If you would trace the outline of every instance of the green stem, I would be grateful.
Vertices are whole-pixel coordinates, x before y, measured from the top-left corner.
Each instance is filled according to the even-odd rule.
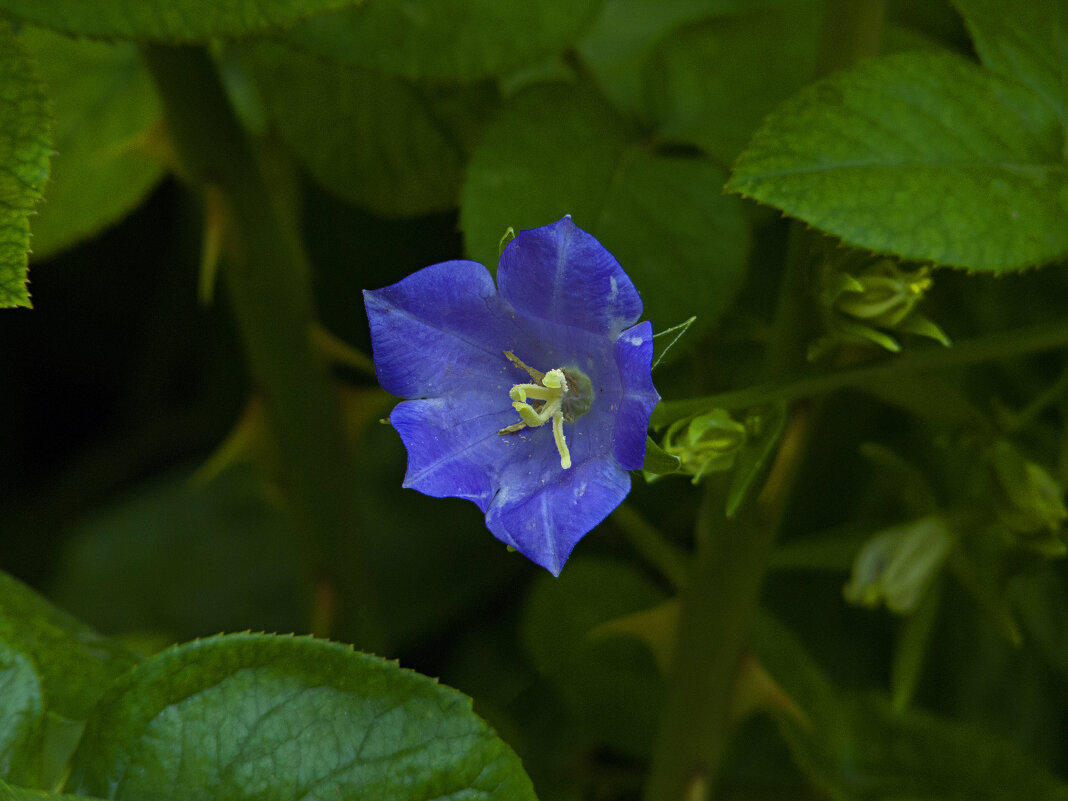
[[[811,411],[805,402],[794,407],[777,454],[760,495],[733,519],[725,518],[718,490],[709,482],[698,522],[696,556],[682,599],[675,663],[669,676],[668,695],[645,795],[647,801],[705,801],[717,785],[721,760],[731,731],[730,711],[740,662],[744,654],[749,623],[755,610],[773,546],[809,436]],[[775,383],[799,361],[806,317],[805,271],[812,251],[812,236],[795,229],[791,235],[779,297],[774,334],[768,350],[764,376]],[[819,71],[825,73],[877,52],[883,12],[883,0],[827,0]]]
[[[1052,323],[1001,333],[980,336],[945,349],[935,348],[888,358],[873,365],[834,371],[781,383],[769,382],[733,391],[697,398],[662,402],[654,412],[651,422],[654,428],[661,428],[678,419],[713,408],[737,410],[775,401],[788,401],[819,396],[850,387],[860,387],[906,373],[937,371],[1068,347],[1068,320],[1059,320]]]
[[[228,255],[224,275],[253,378],[263,393],[268,419],[278,450],[289,510],[305,554],[305,568],[319,634],[338,633],[325,611],[336,609],[346,637],[368,650],[381,650],[385,643],[374,612],[373,591],[359,553],[353,491],[353,472],[345,446],[339,400],[325,363],[309,339],[315,319],[308,266],[294,220],[278,211],[250,144],[227,99],[209,55],[204,48],[144,46],[142,56],[160,91],[169,131],[188,180],[203,190],[221,195]]]
[[[688,567],[688,556],[683,550],[666,538],[628,503],[624,503],[611,514],[611,519],[622,531],[634,549],[642,556],[645,561],[656,568],[671,584],[677,590],[682,589],[686,584]]]
[[[757,605],[760,588],[797,468],[804,451],[809,429],[807,407],[801,405],[795,412],[761,494],[734,519],[724,518],[721,494],[710,481],[707,485],[698,521],[696,557],[682,599],[676,662],[672,669],[670,689],[646,793],[648,801],[702,801],[714,786],[730,730],[730,713],[739,663],[744,654],[749,623]]]

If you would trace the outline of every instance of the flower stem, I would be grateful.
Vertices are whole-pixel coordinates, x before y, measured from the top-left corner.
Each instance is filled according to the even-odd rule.
[[[648,801],[680,801],[693,797],[701,801],[715,785],[722,756],[730,731],[729,718],[738,664],[744,654],[749,623],[755,609],[767,564],[809,431],[807,405],[801,404],[795,410],[767,480],[759,496],[734,519],[724,517],[722,498],[713,481],[707,483],[697,526],[697,552],[685,590],[677,638],[677,657],[671,673],[670,690],[646,792]]]
[[[688,568],[688,555],[668,539],[629,504],[624,502],[611,515],[611,519],[622,531],[633,548],[670,583],[675,590],[681,590],[686,584]]]
[[[682,598],[675,662],[669,675],[668,695],[645,795],[647,801],[705,801],[717,787],[720,765],[731,731],[730,709],[734,694],[739,663],[744,657],[749,623],[758,604],[760,590],[774,544],[809,437],[814,410],[806,400],[793,406],[779,449],[760,494],[733,519],[724,516],[721,495],[708,481],[698,522],[696,555]],[[800,351],[809,310],[804,289],[805,272],[814,251],[814,236],[795,225],[790,237],[780,289],[774,329],[765,364],[765,380],[777,383],[803,358]],[[826,0],[819,72],[824,74],[877,52],[884,9],[883,0]]]
[[[678,419],[716,407],[734,411],[774,401],[812,398],[846,388],[859,388],[902,374],[930,371],[934,372],[968,365],[1068,347],[1068,320],[1058,320],[1053,322],[1007,332],[989,334],[956,343],[950,348],[933,347],[884,359],[872,365],[837,370],[783,382],[769,382],[719,394],[683,400],[660,402],[653,414],[651,423],[654,428],[661,428]]]
[[[252,375],[263,394],[267,416],[280,456],[282,479],[294,528],[301,540],[317,635],[342,634],[367,650],[384,650],[385,642],[374,611],[373,591],[358,548],[352,469],[346,448],[339,401],[324,359],[313,343],[315,317],[307,263],[295,222],[274,201],[250,142],[231,108],[208,53],[203,48],[145,45],[141,54],[159,89],[169,131],[187,179],[201,190],[215,192],[222,202],[227,257],[223,272]],[[326,605],[313,599],[331,599]]]

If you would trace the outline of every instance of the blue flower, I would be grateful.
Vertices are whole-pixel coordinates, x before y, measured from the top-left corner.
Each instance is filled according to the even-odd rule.
[[[554,224],[522,232],[502,251],[496,283],[484,265],[463,259],[432,265],[385,289],[364,292],[377,374],[387,392],[410,399],[397,405],[389,417],[409,453],[404,486],[434,497],[459,497],[474,501],[485,514],[487,528],[499,539],[557,575],[578,540],[601,521],[629,494],[630,471],[642,467],[649,417],[659,398],[651,380],[652,330],[649,321],[635,325],[643,310],[640,295],[617,261],[594,237],[578,228],[568,216]]]

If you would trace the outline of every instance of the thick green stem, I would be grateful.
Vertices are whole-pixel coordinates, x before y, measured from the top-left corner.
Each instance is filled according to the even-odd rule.
[[[721,498],[709,483],[698,524],[696,558],[683,595],[675,661],[669,679],[668,694],[645,797],[649,801],[706,801],[717,786],[720,765],[731,730],[730,710],[740,661],[744,654],[749,623],[758,603],[760,588],[810,431],[811,408],[804,402],[794,407],[771,472],[759,496],[734,519],[724,517]],[[767,355],[765,380],[779,382],[799,360],[806,316],[805,274],[813,235],[795,229],[791,235],[772,342]],[[827,0],[819,71],[821,75],[877,52],[883,14],[883,0]]]
[[[804,451],[809,427],[807,406],[796,409],[761,494],[735,520],[724,517],[721,496],[709,481],[698,521],[696,557],[685,589],[670,690],[645,797],[651,801],[702,801],[714,787],[730,730],[730,710],[740,660],[744,654],[749,623],[757,605],[760,588],[796,471]]]
[[[230,106],[208,53],[202,48],[151,46],[143,48],[143,58],[159,88],[170,134],[188,181],[221,198],[228,254],[223,273],[253,376],[262,393],[281,463],[282,479],[294,526],[301,540],[318,634],[339,633],[326,611],[336,610],[340,632],[367,650],[380,650],[385,646],[373,607],[373,591],[359,553],[354,504],[353,473],[346,449],[339,401],[325,362],[310,340],[315,318],[307,263],[294,220],[277,211],[250,142]]]

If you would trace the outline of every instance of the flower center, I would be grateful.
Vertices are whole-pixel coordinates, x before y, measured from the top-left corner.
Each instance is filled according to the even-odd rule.
[[[562,469],[571,468],[571,458],[563,430],[563,421],[571,422],[587,412],[592,402],[592,385],[589,378],[581,371],[573,367],[552,369],[544,373],[528,366],[511,351],[505,351],[506,357],[517,367],[527,372],[534,379],[532,383],[514,384],[509,393],[513,406],[522,421],[497,431],[499,435],[511,434],[528,427],[535,428],[551,422],[554,441],[559,454]]]

